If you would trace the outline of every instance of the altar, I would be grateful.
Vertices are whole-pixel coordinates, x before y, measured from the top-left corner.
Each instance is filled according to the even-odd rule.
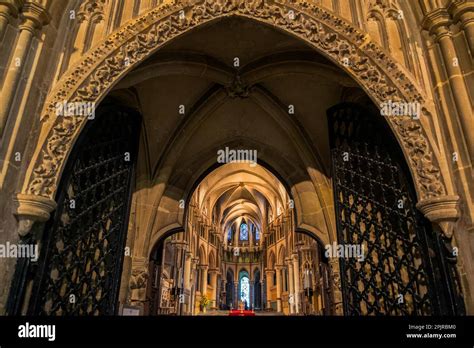
[[[229,316],[255,316],[255,312],[252,310],[251,310],[233,309],[229,311]]]

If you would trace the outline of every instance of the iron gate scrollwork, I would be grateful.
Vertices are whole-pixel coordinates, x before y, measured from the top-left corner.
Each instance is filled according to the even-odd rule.
[[[344,312],[348,315],[415,315],[460,314],[464,312],[460,290],[455,279],[455,264],[447,265],[446,248],[441,248],[440,233],[433,230],[430,224],[415,207],[416,197],[409,172],[400,149],[385,121],[379,116],[354,103],[343,103],[328,110],[328,118],[337,227],[338,242],[344,250],[357,250],[355,246],[361,246],[363,257],[345,254],[340,260]]]
[[[30,264],[28,273],[32,278],[32,289],[28,307],[28,314],[39,315],[85,315],[116,314],[128,219],[131,187],[138,135],[138,114],[130,109],[112,106],[100,107],[94,120],[88,122],[69,159],[62,177],[57,196],[58,207],[53,216],[46,225],[41,243],[40,259],[37,264]]]

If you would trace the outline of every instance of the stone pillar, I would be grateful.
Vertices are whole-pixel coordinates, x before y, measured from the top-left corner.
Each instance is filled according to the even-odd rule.
[[[465,33],[469,48],[471,52],[471,56],[474,55],[474,2],[470,1],[453,0],[449,5],[448,10],[452,16],[455,23],[457,22],[461,22],[461,25]]]
[[[2,91],[2,96],[0,100],[0,136],[2,136],[20,79],[31,44],[31,42],[37,30],[40,30],[42,26],[48,23],[50,19],[49,15],[43,7],[36,3],[28,2],[23,7],[20,16],[22,19],[22,23],[19,27],[19,34],[9,67],[6,73]]]
[[[191,269],[192,257],[192,253],[190,252],[186,252],[184,270],[184,289],[189,290],[190,290],[191,286]]]
[[[227,280],[224,278],[221,283],[221,288],[219,289],[220,303],[220,307],[225,308],[225,307],[227,304]]]
[[[339,259],[335,257],[329,259],[330,273],[330,284],[332,292],[332,306],[331,310],[334,315],[344,315],[343,304],[341,278],[340,274]]]
[[[218,269],[216,268],[209,270],[210,276],[210,284],[213,289],[210,297],[211,305],[211,307],[216,307],[216,298],[218,290],[217,287],[217,281]]]
[[[208,265],[200,265],[201,275],[201,294],[202,296],[205,295],[207,296],[207,285]]]
[[[266,299],[267,303],[266,304],[266,308],[269,309],[271,308],[271,285],[273,285],[273,276],[274,270],[268,269],[265,270],[266,278]]]
[[[240,226],[237,226],[233,236],[233,238],[232,242],[234,247],[237,247],[239,243],[240,231]]]
[[[299,314],[300,310],[300,292],[299,271],[299,263],[298,256],[295,252],[292,257],[293,264],[294,294],[294,304],[295,308],[294,312]]]
[[[6,29],[11,17],[15,17],[18,15],[18,11],[23,4],[25,0],[1,0],[0,3],[0,41],[3,39]]]
[[[190,252],[185,252],[184,274],[183,276],[184,280],[183,284],[184,290],[183,290],[185,297],[185,308],[184,312],[188,314],[190,314],[192,310],[191,307],[191,279],[192,257],[192,253]]]
[[[291,260],[291,258],[287,258],[286,261],[288,271],[289,299],[289,310],[290,314],[296,313],[295,312],[295,298],[294,279],[293,264]]]
[[[278,312],[282,312],[281,294],[282,292],[282,278],[281,273],[283,265],[279,265],[274,267],[276,268],[276,277],[277,297],[277,310]]]
[[[254,305],[254,281],[249,281],[249,298],[248,309],[253,309]]]
[[[449,15],[446,9],[440,8],[428,13],[423,20],[423,27],[431,33],[435,38],[435,42],[439,44],[442,55],[445,68],[448,75],[453,97],[459,117],[469,154],[474,155],[474,132],[472,132],[474,125],[472,114],[472,108],[470,104],[470,97],[464,79],[463,73],[459,64],[454,64],[456,58],[458,58],[453,40],[452,34],[449,27],[452,23]]]
[[[239,282],[238,281],[234,281],[234,295],[232,303],[232,307],[235,309],[238,309],[238,307],[240,299],[240,295],[238,290],[239,284]]]
[[[130,304],[137,307],[141,308],[142,313],[144,312],[146,304],[146,292],[148,280],[149,278],[148,259],[143,257],[132,257],[132,270],[131,277],[129,282],[131,294],[130,295]]]
[[[197,266],[199,262],[199,258],[192,258],[191,261],[191,269],[190,286],[192,291],[191,292],[190,296],[191,296],[189,308],[190,308],[190,314],[193,314],[197,312],[197,308],[196,297],[198,291],[196,281],[198,274]],[[198,297],[198,301],[199,299],[201,297]]]

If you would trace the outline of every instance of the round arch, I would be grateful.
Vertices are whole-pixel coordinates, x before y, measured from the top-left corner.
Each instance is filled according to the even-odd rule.
[[[55,107],[58,103],[80,101],[98,104],[107,94],[127,73],[169,41],[199,26],[227,16],[241,16],[276,28],[304,41],[349,74],[366,92],[377,106],[389,99],[395,101],[417,102],[421,104],[423,117],[434,114],[433,106],[401,65],[397,63],[370,38],[345,21],[314,4],[303,3],[299,4],[281,0],[236,2],[232,1],[213,2],[201,0],[192,4],[188,2],[161,5],[147,12],[117,30],[88,53],[64,75],[47,97],[41,116],[41,130],[37,146],[27,171],[21,191],[17,196],[17,215],[24,220],[23,228],[30,229],[32,220],[44,221],[49,218],[49,214],[55,207],[54,197],[61,174],[69,154],[87,119],[79,117],[55,117]],[[395,118],[388,118],[388,122],[401,146],[413,177],[419,201],[430,201],[446,194],[446,186],[443,180],[437,157],[438,153],[421,121],[407,116],[402,116]]]

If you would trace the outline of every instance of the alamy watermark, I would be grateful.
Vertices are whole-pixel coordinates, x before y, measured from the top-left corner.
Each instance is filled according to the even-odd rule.
[[[30,258],[35,263],[38,259],[39,255],[38,244],[15,244],[8,242],[4,244],[0,244],[0,258]]]
[[[365,259],[364,248],[364,244],[337,244],[334,242],[333,244],[329,244],[325,245],[325,256],[328,258],[356,258],[359,262],[363,262]]]
[[[221,149],[217,151],[217,163],[249,163],[250,167],[255,167],[257,164],[257,150],[243,149],[230,149],[229,147],[225,147],[225,149]]]
[[[56,335],[56,329],[55,325],[43,325],[31,324],[27,322],[23,325],[19,325],[18,330],[18,338],[46,338],[50,341],[55,341]]]
[[[389,100],[380,104],[380,112],[382,116],[410,116],[414,119],[419,119],[421,115],[421,104],[417,102],[398,102]]]
[[[95,102],[70,102],[64,101],[61,103],[56,103],[55,107],[56,111],[56,116],[77,116],[86,117],[91,120],[95,118]]]

